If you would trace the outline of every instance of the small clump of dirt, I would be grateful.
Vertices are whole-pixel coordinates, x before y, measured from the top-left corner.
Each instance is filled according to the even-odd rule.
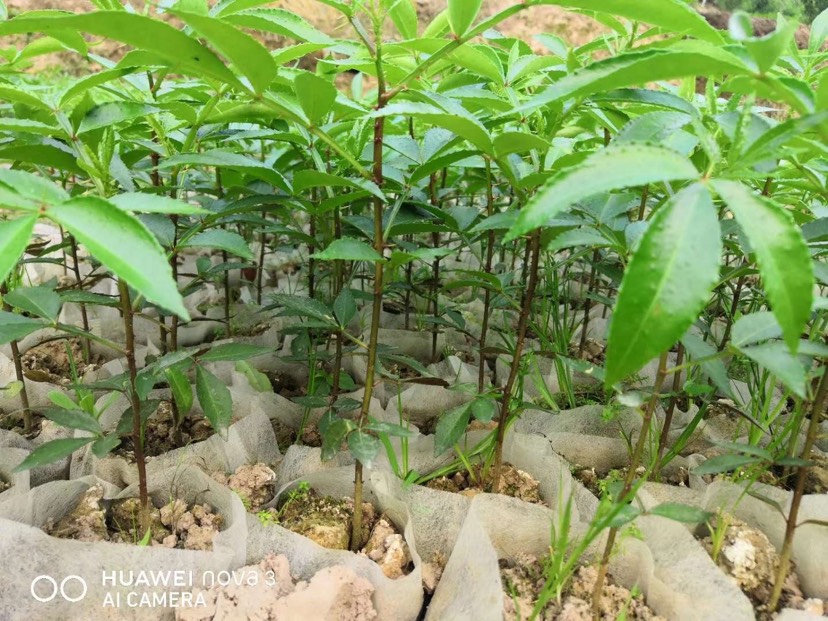
[[[503,469],[501,475],[501,488],[499,493],[531,503],[546,506],[540,494],[539,482],[529,474],[510,464],[503,464]],[[427,488],[459,494],[469,497],[490,491],[490,483],[491,471],[484,477],[480,468],[474,468],[478,472],[472,477],[468,471],[461,471],[449,476],[438,477],[426,483]]]
[[[170,451],[192,443],[204,441],[214,434],[215,430],[206,418],[193,412],[188,413],[181,422],[178,429],[179,438],[176,437],[176,427],[174,421],[172,402],[164,400],[160,402],[158,408],[148,419],[146,425],[144,445],[145,456],[152,457],[165,454]],[[123,437],[121,445],[113,452],[134,461],[134,451],[131,434]]]
[[[310,539],[319,545],[329,549],[350,550],[354,507],[353,498],[335,498],[319,494],[316,490],[301,485],[287,494],[285,501],[277,508],[271,508],[259,512],[259,519],[264,524],[276,524]],[[412,561],[407,543],[392,521],[382,514],[378,516],[374,507],[369,503],[363,503],[363,526],[359,551],[378,564],[386,576],[393,579],[406,575],[411,571]]]
[[[159,508],[153,507],[150,513],[150,541],[144,542],[145,534],[139,525],[139,501],[136,497],[114,501],[108,507],[103,498],[103,488],[99,484],[89,488],[73,511],[67,514],[56,523],[48,521],[43,529],[46,533],[59,538],[90,542],[103,541],[202,551],[212,550],[214,536],[219,532],[223,520],[208,504],[189,505],[182,500],[176,499]]]
[[[204,597],[204,605],[176,609],[176,621],[212,621],[217,619],[239,621],[275,621],[283,619],[318,619],[322,621],[372,621],[378,617],[372,601],[373,586],[366,578],[359,576],[350,568],[339,565],[322,569],[308,581],[295,582],[291,574],[287,556],[270,554],[257,564],[237,570],[227,586],[216,585],[208,590],[197,590],[194,595]]]
[[[763,532],[730,515],[713,517],[713,525],[715,529],[722,518],[727,521],[719,556],[713,559],[753,603],[759,621],[770,621],[775,615],[766,609],[766,604],[773,589],[776,573],[779,567],[780,559],[776,549]],[[812,611],[823,610],[824,601],[816,599],[805,599],[800,586],[799,579],[792,566],[783,586],[781,607]],[[714,552],[713,538],[709,535],[701,541],[711,556]]]
[[[501,560],[501,574],[504,604],[503,617],[505,621],[529,621],[545,582],[543,563],[535,557],[523,556],[512,565]],[[592,566],[581,566],[565,589],[559,602],[553,597],[536,618],[542,621],[592,621],[592,594],[597,577],[597,569]],[[605,584],[601,607],[601,621],[614,621],[620,618],[643,621],[666,621],[646,605],[641,594],[618,585],[608,576]]]
[[[233,474],[228,475],[221,471],[215,472],[212,476],[215,480],[227,486],[239,495],[246,509],[250,512],[256,513],[268,502],[272,499],[275,492],[276,473],[263,462],[250,465],[243,465],[237,468]]]
[[[21,363],[25,377],[29,380],[37,382],[47,382],[62,385],[67,385],[73,382],[71,364],[74,363],[78,378],[88,372],[97,369],[99,365],[99,359],[91,360],[89,364],[84,362],[83,349],[79,338],[52,340],[42,343],[31,348],[21,355]]]
[[[583,351],[579,351],[579,346],[573,344],[570,348],[570,354],[574,357],[598,365],[604,365],[605,361],[605,345],[594,339],[588,337],[585,341]]]

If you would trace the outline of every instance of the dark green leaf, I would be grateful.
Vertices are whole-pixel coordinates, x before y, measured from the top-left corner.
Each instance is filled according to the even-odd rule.
[[[213,427],[220,433],[225,432],[232,419],[233,409],[233,403],[230,391],[221,380],[198,364],[196,370],[196,392],[200,404],[207,418]]]
[[[311,255],[316,259],[325,260],[369,261],[380,261],[382,258],[375,249],[366,243],[356,239],[346,237],[335,240],[324,250]]]
[[[20,465],[15,468],[15,471],[24,471],[36,467],[52,463],[68,456],[77,450],[89,444],[95,440],[94,436],[83,438],[71,438],[54,440],[43,444],[37,448],[28,456],[23,461]]]
[[[0,344],[8,343],[13,340],[18,340],[39,329],[46,326],[43,321],[29,318],[9,312],[0,311]]]
[[[28,244],[37,221],[37,215],[31,215],[10,220],[0,221],[0,283],[4,282],[15,266],[25,250]]]
[[[201,362],[230,361],[244,360],[274,352],[272,348],[242,343],[225,343],[214,346],[207,352],[198,357]]]
[[[190,411],[194,400],[192,387],[188,379],[184,373],[174,366],[165,369],[165,376],[169,385],[180,416],[184,418]]]
[[[98,435],[102,434],[102,430],[98,421],[87,412],[77,409],[66,409],[58,407],[48,407],[42,409],[43,415],[47,418],[66,428],[82,430]]]
[[[753,456],[737,455],[720,455],[715,457],[708,459],[693,470],[693,473],[699,476],[704,475],[712,475],[731,471],[741,467],[762,462],[761,458]]]
[[[469,423],[471,410],[469,403],[456,407],[441,415],[436,427],[434,444],[435,456],[439,456],[446,452],[452,446],[457,443],[464,433]]]
[[[371,468],[381,446],[378,438],[360,430],[356,429],[348,435],[348,446],[353,456],[367,468]]]
[[[667,502],[658,505],[647,511],[651,515],[655,515],[667,518],[674,521],[685,523],[705,523],[711,518],[713,514],[698,508],[684,504]]]
[[[43,286],[38,287],[20,287],[8,293],[5,297],[5,302],[15,307],[32,314],[49,320],[51,322],[57,321],[61,306],[61,298],[53,289]]]

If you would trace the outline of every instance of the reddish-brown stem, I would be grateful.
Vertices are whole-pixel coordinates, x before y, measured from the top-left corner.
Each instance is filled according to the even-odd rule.
[[[658,457],[654,469],[654,476],[657,480],[662,466],[662,460],[669,438],[669,433],[672,423],[673,414],[677,403],[679,390],[681,386],[681,372],[676,372],[673,378],[672,389],[669,403],[665,413],[664,421],[659,440],[658,451]],[[676,367],[683,365],[685,350],[683,344],[679,343],[677,347],[676,360]]]
[[[25,434],[31,433],[33,424],[25,378],[22,367],[21,356],[17,340],[11,340],[10,345],[15,371],[16,379],[20,382],[22,387],[20,392],[21,404],[23,407],[22,415]],[[0,285],[0,296],[4,297],[8,292],[8,288],[5,282]],[[3,310],[7,312],[11,312],[11,307],[4,300],[2,306]]]
[[[522,300],[517,333],[517,339],[509,376],[503,389],[495,450],[495,456],[491,488],[493,493],[498,493],[500,489],[503,455],[503,444],[509,419],[512,393],[518,374],[528,326],[536,286],[538,278],[538,268],[540,252],[540,230],[536,230],[528,240],[527,247],[531,258],[528,268],[528,281]]]
[[[128,396],[131,405],[133,426],[132,431],[132,436],[134,455],[138,472],[140,509],[139,518],[142,537],[150,525],[150,514],[146,467],[143,440],[141,412],[141,401],[136,388],[137,368],[135,357],[135,343],[133,321],[133,312],[129,289],[126,283],[119,279],[118,283],[125,335],[125,353],[128,369]]]

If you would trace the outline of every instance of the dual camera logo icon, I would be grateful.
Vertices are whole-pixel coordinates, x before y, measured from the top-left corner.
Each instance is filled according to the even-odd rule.
[[[86,596],[88,587],[86,581],[78,575],[68,575],[59,582],[53,577],[46,575],[39,575],[31,582],[30,592],[33,598],[38,601],[45,603],[53,601],[59,595],[64,601],[72,603],[80,601]]]

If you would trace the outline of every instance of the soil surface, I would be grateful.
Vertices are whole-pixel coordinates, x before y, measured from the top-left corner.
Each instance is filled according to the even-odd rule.
[[[346,550],[350,549],[354,507],[353,499],[324,496],[312,489],[301,486],[286,494],[285,499],[277,509],[270,508],[258,513],[263,525],[276,524],[309,538],[320,546],[331,549]],[[359,545],[360,553],[367,556],[379,565],[387,577],[394,579],[409,574],[413,565],[408,546],[403,536],[390,519],[383,515],[378,515],[371,503],[363,503],[363,519],[362,540]]]
[[[231,580],[229,586],[217,586],[205,591],[196,591],[204,594],[206,606],[176,609],[176,621],[275,621],[283,619],[318,619],[322,621],[373,621],[377,616],[371,599],[374,589],[372,584],[349,568],[342,566],[335,566],[322,569],[309,581],[295,581],[291,575],[288,558],[283,555],[276,556],[271,554],[255,565],[250,565],[233,572],[237,579]]]
[[[149,457],[161,455],[177,448],[182,447],[194,442],[199,442],[207,439],[215,433],[214,429],[208,420],[202,416],[192,412],[185,416],[180,425],[180,441],[177,441],[173,415],[172,405],[171,401],[161,401],[155,413],[151,415],[147,421],[144,446],[145,455]],[[114,452],[119,455],[134,460],[132,439],[130,435],[122,438],[122,443]]]
[[[2,478],[0,478],[0,493],[2,493],[6,491],[12,487],[12,483],[8,482]]]
[[[93,360],[88,364],[83,361],[83,352],[80,339],[76,338],[50,340],[33,347],[21,355],[21,362],[26,379],[37,382],[48,382],[63,385],[67,385],[73,383],[71,365],[73,361],[79,379],[87,372],[98,368],[97,361]]]
[[[504,621],[528,621],[544,585],[543,562],[529,556],[517,559],[516,563],[510,565],[501,561],[501,578],[503,587],[504,609]],[[559,603],[554,597],[536,618],[542,621],[592,621],[592,593],[597,577],[597,568],[590,566],[581,566],[565,590]],[[601,604],[601,621],[610,621],[623,618],[628,620],[655,621],[666,621],[654,613],[644,602],[642,596],[616,584],[608,575]]]
[[[775,616],[767,610],[765,605],[773,589],[776,573],[779,567],[780,559],[776,549],[763,532],[730,515],[725,514],[714,518],[714,527],[720,523],[725,530],[719,554],[714,560],[748,597],[753,604],[759,621],[769,621]],[[798,576],[792,568],[787,577],[782,594],[781,607],[805,610],[821,616],[825,611],[824,601],[818,599],[806,599],[801,590]],[[713,556],[714,552],[713,539],[710,535],[701,540],[706,550]]]
[[[606,491],[609,485],[615,482],[622,482],[629,468],[614,469],[603,475],[598,474],[594,468],[583,468],[576,466],[572,475],[579,481],[593,494],[600,499]],[[662,473],[660,482],[680,487],[687,487],[689,483],[689,472],[685,467],[680,467],[674,471]],[[645,469],[640,465],[637,473],[643,476]]]
[[[103,541],[144,545],[142,541],[146,535],[138,525],[139,501],[135,498],[113,501],[108,509],[103,499],[103,487],[96,485],[89,488],[74,510],[55,523],[48,522],[43,528],[46,533],[59,538],[90,542]],[[150,539],[145,545],[194,550],[212,550],[213,538],[221,529],[222,519],[207,504],[189,505],[178,498],[161,507],[153,507],[151,511]]]
[[[501,476],[501,489],[499,493],[541,506],[546,504],[541,497],[538,480],[534,479],[531,475],[510,464],[504,464]],[[477,494],[489,492],[491,487],[489,479],[492,472],[487,473],[488,477],[483,477],[479,469],[472,478],[467,471],[462,471],[450,476],[444,476],[433,479],[425,484],[428,488],[460,494],[471,498]]]
[[[233,474],[228,475],[223,472],[216,472],[211,476],[217,481],[229,487],[238,494],[247,510],[254,513],[258,511],[273,498],[275,491],[276,474],[270,467],[262,463],[257,463],[250,465],[243,465],[237,468]]]

